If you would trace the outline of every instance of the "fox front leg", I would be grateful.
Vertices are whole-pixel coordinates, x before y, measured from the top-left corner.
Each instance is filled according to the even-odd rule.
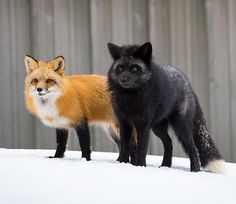
[[[150,129],[149,125],[145,125],[144,127],[137,127],[137,132],[138,148],[138,154],[137,165],[140,166],[146,166],[146,158],[148,146],[150,133]]]
[[[120,152],[118,160],[120,162],[125,162],[125,163],[129,162],[130,147],[131,139],[132,127],[127,123],[123,121],[120,121],[120,141],[121,145]]]
[[[64,152],[65,154],[66,147],[68,136],[68,130],[62,129],[56,129],[57,145],[57,147],[56,152],[54,156],[50,156],[49,158],[63,158],[64,156]]]

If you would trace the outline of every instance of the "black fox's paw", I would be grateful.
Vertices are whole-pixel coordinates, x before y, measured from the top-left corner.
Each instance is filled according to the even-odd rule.
[[[82,153],[82,158],[84,158],[88,161],[92,160],[91,159],[90,153]]]
[[[146,167],[146,161],[145,160],[141,161],[139,161],[141,160],[137,161],[137,165],[135,166],[142,166]]]
[[[119,156],[117,160],[118,161],[121,163],[124,162],[124,163],[128,163],[129,162],[129,158],[126,158]]]
[[[116,160],[116,161],[120,161],[120,155]]]
[[[54,156],[50,156],[46,157],[51,159],[54,158],[63,158],[65,156],[63,155],[55,155]]]
[[[135,157],[131,157],[130,162],[131,164],[137,166],[137,158]]]
[[[169,167],[170,169],[171,165],[171,162],[167,162],[163,161],[160,167]]]
[[[200,170],[200,163],[197,161],[193,162],[191,162],[191,167],[190,165],[191,171],[192,172],[199,172]]]
[[[83,156],[81,157],[86,159],[86,161],[90,161],[91,159],[89,155],[89,157],[85,157]]]

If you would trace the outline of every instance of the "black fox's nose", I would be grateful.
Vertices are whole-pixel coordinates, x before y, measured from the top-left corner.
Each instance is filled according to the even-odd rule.
[[[128,79],[127,77],[123,77],[120,79],[121,83],[125,83],[129,80]]]
[[[42,92],[43,89],[41,88],[37,88],[37,92]]]

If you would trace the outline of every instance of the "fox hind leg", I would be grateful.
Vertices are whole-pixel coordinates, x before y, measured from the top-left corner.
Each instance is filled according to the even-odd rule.
[[[188,155],[190,159],[191,171],[195,172],[200,171],[200,160],[198,151],[193,139],[193,120],[191,116],[185,116],[185,117],[179,114],[176,114],[173,118],[172,116],[171,124],[175,132],[183,147],[183,148]]]
[[[75,128],[77,134],[79,139],[82,155],[82,158],[86,158],[87,161],[91,160],[91,156],[89,155],[91,155],[90,144],[90,136],[88,124],[87,122],[82,122],[84,123],[80,124],[76,127]]]
[[[165,166],[170,167],[172,163],[172,158],[173,150],[172,141],[168,133],[168,122],[169,121],[165,120],[152,127],[152,129],[156,136],[160,138],[163,144],[164,148],[164,153],[163,160],[161,166]]]

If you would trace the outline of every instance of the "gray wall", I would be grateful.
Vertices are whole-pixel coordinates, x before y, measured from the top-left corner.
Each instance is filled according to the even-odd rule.
[[[25,73],[23,61],[25,55],[29,54],[37,58],[48,60],[58,55],[64,55],[66,62],[66,68],[67,74],[97,73],[106,74],[111,62],[106,46],[108,40],[118,44],[133,43],[142,43],[146,41],[152,41],[154,48],[154,58],[156,62],[171,64],[184,71],[191,81],[198,96],[206,117],[208,125],[214,140],[227,161],[236,161],[236,66],[236,1],[231,0],[121,0],[18,0],[0,0],[0,147],[11,148],[55,148],[56,144],[54,130],[44,126],[34,117],[25,110],[23,95],[23,89]],[[108,139],[101,128],[91,129],[93,150],[104,151],[117,151],[115,145]],[[161,143],[156,137],[152,135],[149,153],[162,155],[163,148]],[[69,143],[70,149],[78,150],[78,139],[72,131]],[[183,156],[182,148],[175,139],[175,156]]]

